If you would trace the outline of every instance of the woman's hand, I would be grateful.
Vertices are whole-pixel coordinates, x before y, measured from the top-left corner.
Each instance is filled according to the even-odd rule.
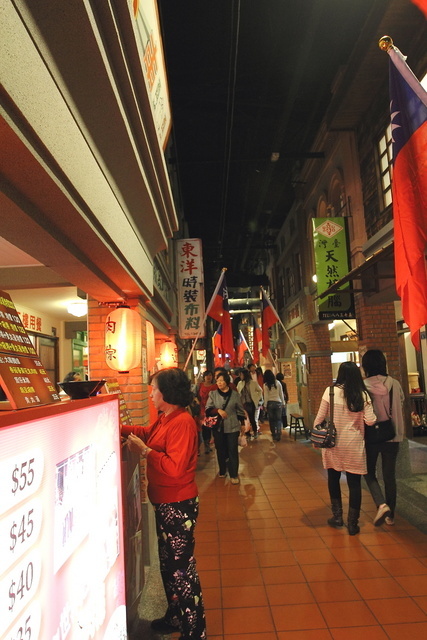
[[[130,450],[135,453],[138,453],[145,457],[150,450],[140,438],[132,433],[127,437],[127,444]]]
[[[222,418],[225,420],[228,416],[226,412],[222,409],[217,409],[218,413],[221,417]]]

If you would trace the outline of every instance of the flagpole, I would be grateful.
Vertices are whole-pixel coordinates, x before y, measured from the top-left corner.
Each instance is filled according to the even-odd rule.
[[[217,295],[223,279],[227,268],[222,268],[222,271],[215,289],[205,313],[204,317],[200,325],[199,331],[196,337],[193,342],[190,352],[184,365],[183,370],[186,370],[190,359],[194,351],[197,341],[200,337],[203,331],[206,320],[208,316],[208,312],[212,306],[215,299]]]

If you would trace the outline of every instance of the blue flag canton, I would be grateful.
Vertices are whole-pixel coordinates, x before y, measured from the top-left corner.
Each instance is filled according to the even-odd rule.
[[[227,311],[229,310],[228,295],[228,291],[226,281],[224,276],[222,283],[220,293],[218,294],[222,297],[223,303],[222,305],[224,310]]]
[[[390,106],[393,147],[393,159],[395,161],[398,154],[414,133],[427,119],[427,107],[420,99],[409,85],[391,60],[390,61],[390,94],[391,102]]]

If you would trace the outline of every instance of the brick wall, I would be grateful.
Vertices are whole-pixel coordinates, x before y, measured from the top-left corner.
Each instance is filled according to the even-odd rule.
[[[88,347],[89,353],[88,362],[90,379],[99,379],[116,378],[121,389],[134,425],[144,425],[148,423],[149,418],[148,395],[147,385],[142,380],[142,366],[133,369],[127,374],[120,374],[109,368],[106,364],[104,350],[104,329],[106,318],[111,309],[103,306],[99,306],[96,300],[88,300]],[[144,308],[136,301],[128,301],[129,306],[140,313],[142,320],[142,346],[146,348],[146,338]]]
[[[399,380],[401,379],[401,370],[399,360],[399,345],[395,317],[394,302],[377,305],[367,305],[363,296],[355,296],[356,314],[358,321],[359,347],[360,357],[369,349],[380,349],[386,355],[388,371],[391,376]]]
[[[327,324],[306,324],[307,364],[308,368],[307,372],[308,404],[309,416],[310,422],[315,416],[320,404],[321,398],[325,389],[332,381],[331,351],[329,331]]]

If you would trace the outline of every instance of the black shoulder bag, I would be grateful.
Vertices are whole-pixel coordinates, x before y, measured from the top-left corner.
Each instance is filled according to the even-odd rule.
[[[393,439],[396,435],[395,428],[392,421],[393,388],[393,382],[389,394],[389,412],[388,410],[389,417],[387,420],[378,422],[373,425],[365,425],[365,444],[379,444]]]
[[[331,448],[335,447],[336,435],[336,429],[334,423],[334,386],[331,384],[329,393],[330,399],[330,410],[329,425],[325,419],[321,424],[313,426],[310,435],[310,440],[316,448]]]

